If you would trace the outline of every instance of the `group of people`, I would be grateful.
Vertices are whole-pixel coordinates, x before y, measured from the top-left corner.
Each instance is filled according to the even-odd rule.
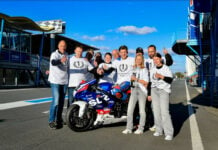
[[[82,80],[88,81],[93,79],[97,79],[99,83],[104,82],[110,82],[119,85],[125,82],[131,83],[131,94],[128,105],[126,129],[121,133],[128,134],[133,132],[133,122],[134,120],[133,115],[137,102],[139,107],[139,116],[140,116],[138,129],[133,133],[137,134],[142,134],[144,131],[146,121],[148,123],[153,113],[155,131],[153,136],[159,136],[165,133],[165,140],[172,140],[173,138],[174,131],[169,110],[169,96],[171,92],[171,84],[173,80],[173,76],[171,71],[168,66],[172,65],[173,61],[169,53],[165,49],[163,52],[166,57],[162,58],[161,54],[156,52],[156,47],[153,45],[148,46],[148,58],[144,59],[144,51],[140,46],[136,50],[136,54],[135,58],[128,56],[128,47],[124,45],[120,46],[118,50],[113,50],[112,53],[105,53],[104,60],[100,52],[95,53],[91,50],[87,51],[85,57],[82,57],[83,50],[83,46],[76,46],[74,51],[75,55],[69,56],[66,52],[67,43],[63,40],[59,42],[57,50],[51,54],[49,73],[49,80],[51,85],[53,100],[50,107],[49,126],[56,129],[61,128],[63,124],[62,114],[65,96],[67,90],[68,88],[68,108],[73,101],[73,92]]]

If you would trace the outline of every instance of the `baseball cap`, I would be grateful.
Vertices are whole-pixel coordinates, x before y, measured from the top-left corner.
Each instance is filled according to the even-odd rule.
[[[140,53],[144,54],[143,48],[139,47],[136,49],[136,53]]]

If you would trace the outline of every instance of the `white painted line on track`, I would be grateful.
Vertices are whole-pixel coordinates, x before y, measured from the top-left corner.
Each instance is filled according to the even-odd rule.
[[[27,100],[13,102],[5,103],[0,103],[0,110],[12,109],[13,108],[21,107],[33,105],[47,103],[52,101],[52,97],[46,97],[42,98],[39,98]],[[65,98],[65,101],[68,97],[67,95]]]
[[[0,110],[4,110],[13,108],[22,107],[26,106],[33,105],[33,104],[26,102],[22,101],[18,101],[16,102],[12,102],[8,103],[0,104]]]
[[[25,89],[2,89],[1,88],[0,93],[3,92],[10,92],[23,91],[30,90],[34,90],[37,88],[27,88]],[[42,88],[38,88],[37,89],[41,89]]]
[[[188,110],[189,114],[190,118],[189,116],[190,124],[191,137],[192,145],[192,150],[204,150],[204,149],[201,137],[198,126],[196,118],[194,111],[192,107],[192,102],[191,104],[190,99],[191,101],[189,91],[187,85],[186,81],[185,80],[185,85],[187,98]]]
[[[32,100],[19,101],[6,103],[2,103],[2,105],[0,102],[0,110],[3,110],[15,108],[27,106],[38,104],[47,103],[51,101],[52,100],[48,100],[52,98],[48,97],[45,97],[47,98],[32,99]]]
[[[42,113],[47,114],[49,113],[49,110],[47,111],[42,112]]]

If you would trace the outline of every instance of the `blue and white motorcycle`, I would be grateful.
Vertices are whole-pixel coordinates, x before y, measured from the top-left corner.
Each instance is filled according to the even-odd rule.
[[[88,82],[81,82],[79,86],[75,89],[74,96],[74,101],[68,109],[66,116],[66,122],[69,128],[70,128],[74,131],[80,132],[81,131],[85,131],[98,126],[102,125],[115,123],[122,122],[126,122],[128,101],[130,93],[130,82],[125,82],[119,86],[114,85],[108,82],[100,83],[98,84],[96,80],[93,80]]]

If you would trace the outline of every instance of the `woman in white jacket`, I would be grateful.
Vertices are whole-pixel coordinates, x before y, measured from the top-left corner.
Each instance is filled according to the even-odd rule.
[[[137,55],[135,58],[135,63],[134,68],[132,72],[131,82],[133,82],[131,90],[131,94],[128,106],[127,119],[127,124],[126,129],[121,133],[125,134],[132,133],[133,125],[133,114],[137,100],[139,104],[139,110],[140,118],[139,125],[138,129],[133,133],[138,134],[142,134],[144,130],[145,120],[146,116],[145,112],[145,108],[147,93],[148,76],[148,72],[146,68],[144,66],[144,60],[143,55]]]

